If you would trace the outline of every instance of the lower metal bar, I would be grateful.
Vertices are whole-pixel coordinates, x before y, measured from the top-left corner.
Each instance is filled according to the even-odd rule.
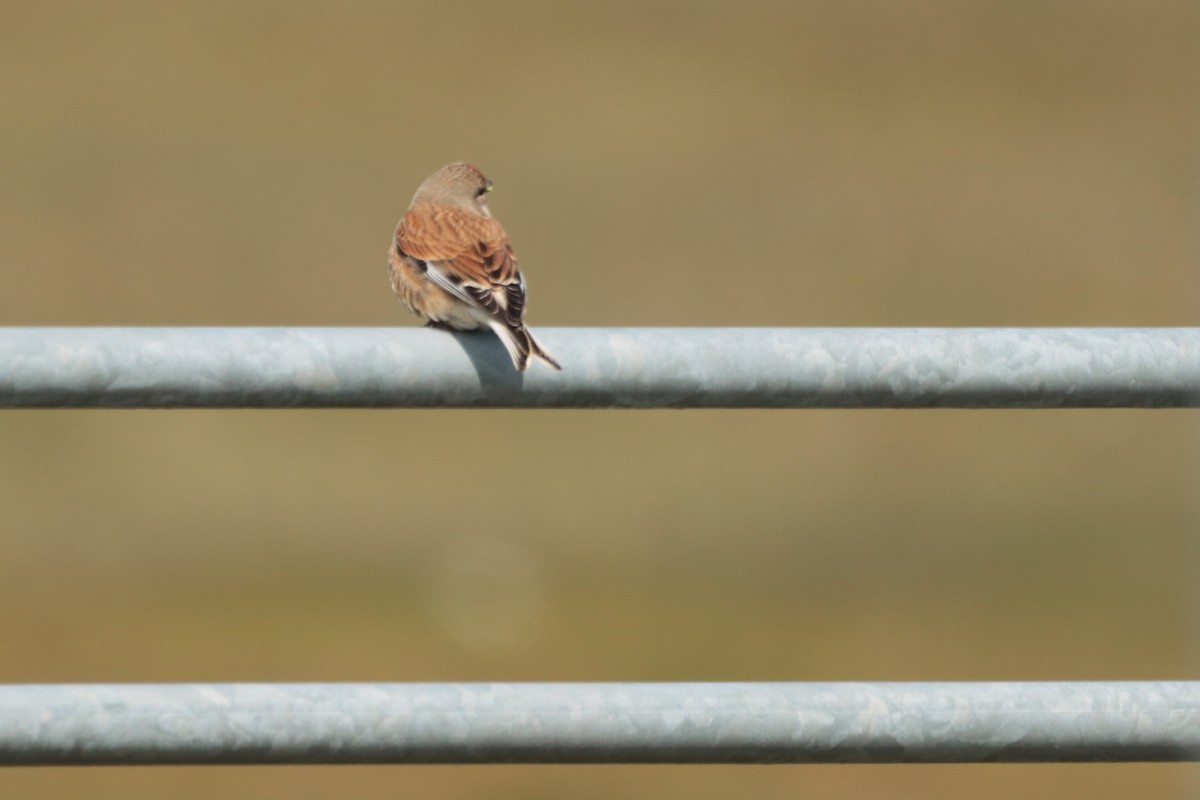
[[[1114,683],[723,683],[24,685],[0,686],[0,765],[438,763],[851,763],[1200,761],[1200,682],[1118,682]]]

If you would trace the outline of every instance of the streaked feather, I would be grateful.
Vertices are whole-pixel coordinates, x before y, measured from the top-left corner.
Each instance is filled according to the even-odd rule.
[[[518,369],[525,372],[532,357],[537,357],[556,369],[562,368],[533,338],[523,323],[527,297],[525,281],[502,226],[495,220],[458,207],[426,202],[415,202],[396,228],[390,260],[393,288],[410,308],[430,321],[464,329],[486,326],[495,331]],[[460,309],[436,297],[438,291],[468,307]],[[405,285],[415,281],[429,283],[426,287]]]

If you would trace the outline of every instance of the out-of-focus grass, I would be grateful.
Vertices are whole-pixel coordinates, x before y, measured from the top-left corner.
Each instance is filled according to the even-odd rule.
[[[509,230],[531,285],[536,325],[1169,325],[1195,322],[1196,10],[1186,2],[1059,2],[553,4],[10,3],[0,30],[0,323],[9,324],[412,324],[386,289],[382,251],[416,184],[441,163],[467,157],[497,181],[494,208]],[[1195,425],[1188,412],[397,412],[3,412],[0,423],[0,681],[415,680],[889,680],[1181,678],[1191,675]],[[396,785],[445,797],[794,795],[923,797],[1183,795],[1196,776],[1185,766],[866,768],[357,768],[17,770],[0,773],[0,791],[18,797],[394,794]]]

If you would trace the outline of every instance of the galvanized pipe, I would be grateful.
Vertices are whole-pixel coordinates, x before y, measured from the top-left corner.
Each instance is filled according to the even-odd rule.
[[[492,334],[458,334],[411,328],[74,328],[0,328],[0,407],[58,408],[245,407],[875,408],[1195,407],[1200,404],[1200,328],[1118,329],[945,329],[547,328],[536,331],[543,344],[565,365],[561,374],[537,363],[525,375],[515,371]]]
[[[443,763],[848,763],[1200,761],[1200,682],[1026,683],[367,684],[11,685],[0,687],[0,765]]]

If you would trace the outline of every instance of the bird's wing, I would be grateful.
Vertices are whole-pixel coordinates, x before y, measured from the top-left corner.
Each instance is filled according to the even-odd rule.
[[[395,235],[395,247],[398,254],[423,268],[427,278],[456,298],[486,312],[492,320],[491,324],[520,371],[526,370],[532,353],[556,369],[562,369],[533,339],[523,323],[526,300],[526,285],[504,231],[498,222],[454,207],[423,203],[410,208],[398,226]]]
[[[429,279],[461,300],[477,306],[509,325],[520,325],[523,317],[525,299],[525,284],[502,226],[494,219],[480,216],[455,207],[432,204],[419,204],[408,211],[396,229],[396,247],[399,252],[424,263]]]
[[[399,251],[422,261],[436,262],[456,280],[489,288],[508,284],[516,279],[516,260],[502,227],[495,219],[480,216],[455,207],[421,203],[407,212],[396,231],[396,240]]]

